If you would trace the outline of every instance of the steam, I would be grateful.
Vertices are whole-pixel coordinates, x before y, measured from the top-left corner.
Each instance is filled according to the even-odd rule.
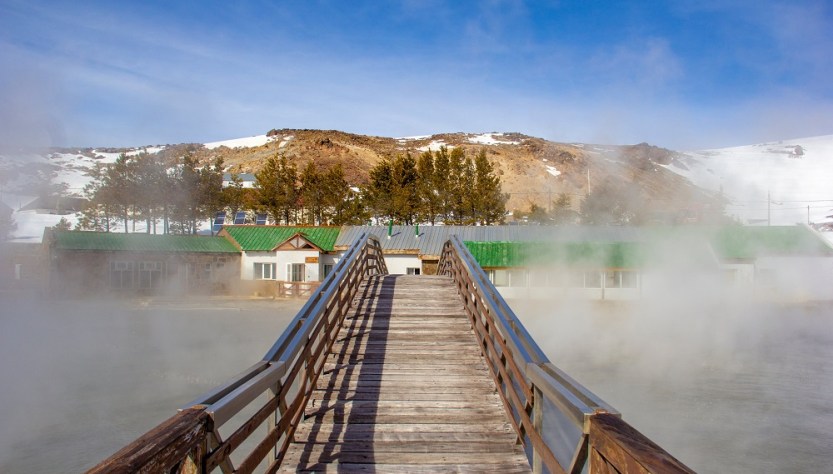
[[[282,301],[154,300],[21,301],[5,297],[0,315],[0,421],[0,472],[55,472],[55,465],[68,472],[80,472],[100,461],[174,413],[179,407],[259,360],[279,335],[303,302],[299,300]]]
[[[673,244],[651,248],[659,257],[643,272],[641,298],[627,302],[601,302],[571,298],[508,301],[551,360],[623,414],[623,418],[698,472],[820,472],[829,467],[833,437],[826,426],[833,422],[833,389],[831,305],[824,303],[773,301],[771,293],[757,293],[732,287],[718,267],[703,263],[702,255],[692,252],[691,243],[678,241]],[[810,275],[815,267],[786,265],[774,272],[783,274],[784,282],[830,281],[827,269]]]

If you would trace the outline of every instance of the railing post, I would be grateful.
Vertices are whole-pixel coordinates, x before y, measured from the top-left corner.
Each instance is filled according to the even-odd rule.
[[[532,418],[533,429],[538,433],[543,433],[543,394],[539,388],[533,385],[533,395]],[[533,444],[533,464],[532,466],[534,474],[543,474],[543,465],[541,456],[538,449]]]

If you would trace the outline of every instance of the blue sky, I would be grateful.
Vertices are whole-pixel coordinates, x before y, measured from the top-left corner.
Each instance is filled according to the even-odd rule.
[[[272,128],[321,128],[384,136],[405,136],[449,132],[515,131],[558,141],[622,144],[644,142],[681,150],[730,146],[833,133],[833,8],[825,1],[529,1],[228,1],[55,2],[0,0],[0,145],[124,146],[211,141],[262,134]]]

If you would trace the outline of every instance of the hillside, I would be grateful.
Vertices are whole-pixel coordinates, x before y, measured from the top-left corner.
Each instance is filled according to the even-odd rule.
[[[283,129],[270,131],[268,135],[208,144],[197,151],[197,157],[206,162],[222,156],[229,170],[237,172],[256,172],[265,158],[278,153],[284,154],[300,168],[313,159],[322,168],[338,162],[345,168],[348,181],[355,185],[365,184],[370,169],[383,158],[406,153],[417,155],[427,150],[437,150],[440,146],[464,148],[471,157],[480,150],[485,149],[503,183],[503,190],[510,195],[507,210],[528,210],[533,203],[546,208],[550,200],[562,193],[571,194],[573,207],[577,208],[588,190],[588,169],[591,189],[609,180],[633,184],[641,190],[641,199],[653,207],[669,211],[688,207],[692,201],[709,200],[708,195],[658,164],[670,163],[673,152],[643,144],[632,146],[605,146],[557,143],[516,133],[491,133],[481,134],[449,133],[418,137],[393,138],[358,135],[337,131]]]
[[[367,182],[369,170],[384,158],[406,153],[414,155],[441,147],[462,147],[470,157],[484,149],[502,181],[504,192],[509,194],[508,211],[528,211],[533,203],[544,208],[561,194],[569,194],[571,207],[576,210],[589,191],[612,185],[628,188],[628,196],[656,215],[697,217],[716,207],[720,189],[704,184],[696,172],[711,154],[684,154],[646,144],[625,146],[558,143],[517,133],[446,133],[427,136],[395,138],[358,135],[339,131],[283,129],[256,136],[203,144],[158,145],[133,149],[58,149],[35,153],[0,156],[0,198],[14,210],[18,229],[16,236],[25,240],[39,238],[43,225],[53,225],[61,216],[47,215],[27,216],[19,211],[32,199],[43,194],[79,195],[90,178],[85,174],[97,163],[111,163],[121,153],[157,153],[174,163],[182,155],[190,153],[206,164],[219,157],[223,158],[227,171],[257,173],[266,157],[284,153],[299,169],[312,159],[322,168],[341,162],[350,185],[359,186]]]

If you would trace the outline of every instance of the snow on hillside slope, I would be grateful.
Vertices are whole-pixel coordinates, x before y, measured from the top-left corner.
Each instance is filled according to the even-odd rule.
[[[203,145],[208,149],[214,149],[223,146],[230,148],[245,147],[256,147],[261,146],[269,142],[269,137],[265,135],[254,136],[207,143]]]
[[[724,194],[730,202],[726,210],[746,224],[765,224],[769,218],[772,225],[785,225],[808,222],[808,205],[809,209],[809,222],[816,223],[830,222],[829,215],[833,214],[833,135],[736,147],[683,153],[666,168],[687,178],[697,186]]]

